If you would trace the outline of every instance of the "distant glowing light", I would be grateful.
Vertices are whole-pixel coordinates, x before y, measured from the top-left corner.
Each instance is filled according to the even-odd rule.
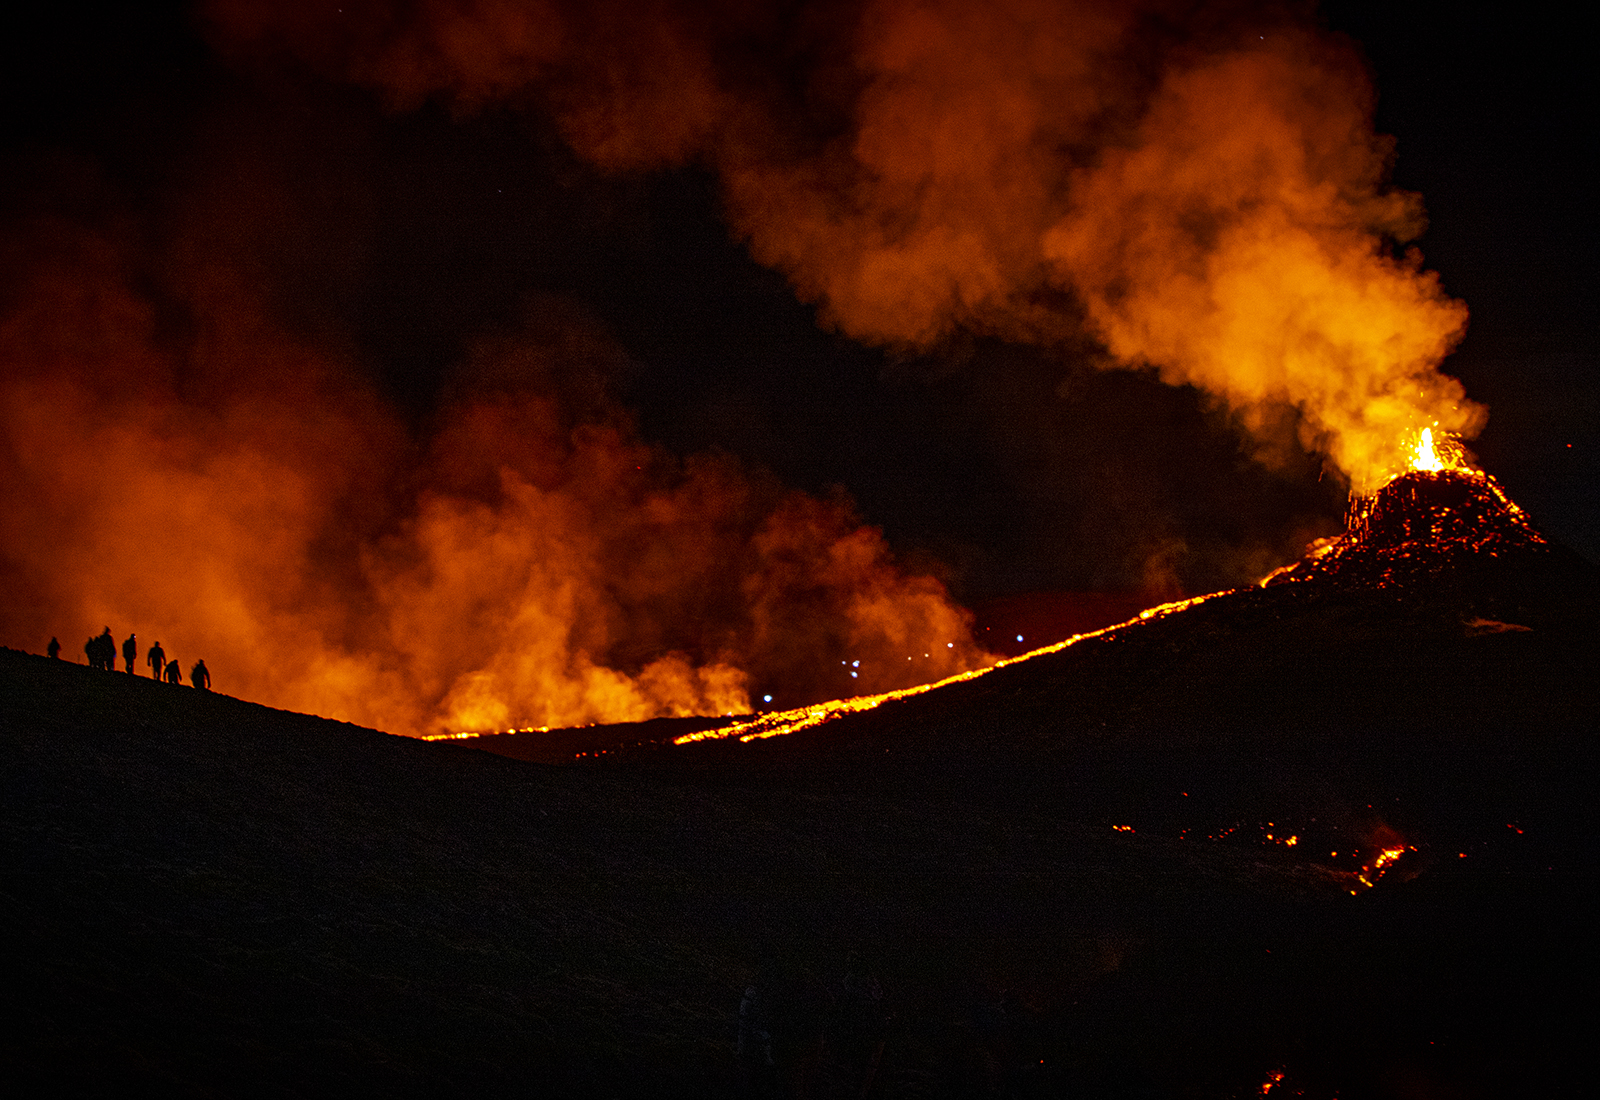
[[[763,696],[763,701],[767,703],[771,703],[773,699],[773,695],[767,694]]]
[[[1020,643],[1024,641],[1024,636],[1020,634],[1016,636],[1016,641]]]

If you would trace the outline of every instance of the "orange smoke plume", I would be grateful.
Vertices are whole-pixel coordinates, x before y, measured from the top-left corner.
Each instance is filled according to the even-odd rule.
[[[329,8],[216,0],[208,6],[220,40],[242,55],[291,53],[329,73],[379,88],[401,105],[439,95],[465,111],[494,100],[542,105],[578,152],[603,167],[634,170],[701,159],[721,171],[728,216],[757,259],[780,270],[840,330],[873,344],[925,346],[962,331],[1051,344],[1087,327],[1119,366],[1155,369],[1165,381],[1199,387],[1267,438],[1295,411],[1299,444],[1325,454],[1363,492],[1404,467],[1403,443],[1424,426],[1471,437],[1486,417],[1438,367],[1464,331],[1465,311],[1403,246],[1424,224],[1418,199],[1386,186],[1390,144],[1372,132],[1370,84],[1350,45],[1311,26],[1305,9],[1272,3],[1193,6],[1104,0],[865,0],[857,5],[575,4],[466,0]]]
[[[1415,251],[1396,257],[1387,245],[1420,232],[1422,215],[1416,196],[1383,188],[1389,150],[1370,130],[1370,92],[1348,58],[1299,36],[1285,36],[1173,73],[1154,98],[1130,145],[1110,150],[1073,179],[1073,208],[1044,235],[1044,253],[1081,296],[1093,326],[1120,360],[1153,364],[1168,382],[1193,384],[1253,418],[1274,405],[1299,410],[1304,444],[1327,453],[1361,493],[1372,490],[1407,465],[1406,447],[1428,425],[1456,435],[1475,435],[1485,415],[1438,366],[1465,329],[1466,307],[1444,294]]]
[[[873,689],[903,685],[988,663],[939,583],[898,569],[879,532],[862,524],[846,501],[815,501],[719,455],[681,459],[643,443],[594,375],[615,352],[591,323],[554,303],[535,304],[522,331],[478,343],[434,428],[419,439],[360,381],[356,366],[284,332],[240,272],[188,239],[141,265],[112,236],[63,221],[38,218],[11,233],[0,334],[0,561],[8,592],[0,627],[9,642],[35,648],[56,634],[69,652],[105,624],[188,663],[204,656],[220,691],[404,733],[639,720],[659,716],[745,712],[758,682],[791,703],[829,697],[851,687],[838,664],[859,659]],[[165,330],[182,314],[184,338]],[[910,649],[936,656],[907,664]]]

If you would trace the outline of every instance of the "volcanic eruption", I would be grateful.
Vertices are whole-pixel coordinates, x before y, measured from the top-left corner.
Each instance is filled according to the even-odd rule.
[[[1423,429],[1409,446],[1409,467],[1369,494],[1352,493],[1343,534],[1314,542],[1301,559],[1271,572],[1255,587],[1224,591],[1155,606],[1124,622],[934,683],[766,714],[677,736],[677,745],[731,738],[746,743],[791,734],[982,678],[1021,678],[1027,662],[1070,658],[1068,651],[1091,642],[1139,647],[1142,629],[1160,622],[1165,642],[1145,643],[1186,649],[1215,636],[1219,620],[1256,624],[1240,636],[1247,639],[1263,617],[1291,620],[1328,603],[1369,602],[1372,593],[1384,592],[1433,624],[1427,630],[1466,631],[1467,635],[1533,629],[1500,617],[1568,620],[1598,592],[1593,567],[1548,541],[1492,475],[1471,464],[1464,447],[1454,438]],[[1386,860],[1366,870],[1374,878],[1405,849],[1385,849]],[[1253,663],[1265,660],[1252,642],[1243,641]]]
[[[377,285],[382,270],[421,270],[455,321],[480,266],[384,250],[417,228],[382,221],[386,160],[354,187],[323,166],[349,154],[344,123],[308,130],[322,100],[361,99],[376,144],[435,123],[465,144],[472,120],[506,114],[560,151],[515,146],[542,174],[625,190],[697,166],[720,235],[808,311],[805,324],[895,357],[926,355],[983,389],[1006,344],[1048,361],[1057,394],[1100,368],[1139,372],[1179,389],[1228,441],[1228,462],[1315,472],[1371,495],[1420,425],[1470,439],[1486,415],[1439,366],[1464,333],[1466,311],[1410,246],[1425,226],[1419,196],[1389,184],[1394,143],[1373,129],[1374,87],[1352,44],[1294,13],[1246,6],[1188,24],[1162,4],[1071,0],[729,6],[474,2],[327,6],[216,0],[199,5],[207,48],[238,83],[242,102],[181,133],[185,182],[154,200],[69,170],[5,224],[10,276],[0,308],[1,557],[16,597],[0,619],[10,636],[47,638],[72,622],[129,622],[207,653],[229,690],[285,706],[412,733],[726,715],[772,693],[780,704],[916,687],[991,663],[939,567],[941,531],[899,557],[889,525],[822,481],[801,488],[735,449],[668,447],[618,388],[645,356],[573,298],[607,280],[578,278],[560,294],[534,277],[450,330],[414,409],[392,392],[399,374],[361,335],[405,308]],[[1175,512],[1045,447],[1039,453],[1085,509],[1144,514],[1097,544],[1161,568],[1071,561],[1092,587],[1150,572],[1165,595],[1251,579],[1334,516],[1332,492],[1271,533],[1231,531],[1192,556],[1220,562],[1204,585],[1175,580],[1187,533]],[[469,202],[534,206],[471,172]],[[550,205],[520,252],[539,253],[568,208]],[[1010,412],[982,431],[1015,438]],[[930,474],[926,496],[956,495]]]
[[[1274,571],[1262,581],[1263,587],[1321,577],[1348,584],[1401,584],[1424,575],[1438,575],[1447,570],[1469,568],[1476,554],[1494,557],[1548,548],[1548,542],[1492,475],[1471,465],[1456,440],[1435,441],[1431,429],[1424,429],[1418,436],[1410,469],[1392,478],[1371,496],[1352,496],[1344,534],[1314,544],[1303,559]]]

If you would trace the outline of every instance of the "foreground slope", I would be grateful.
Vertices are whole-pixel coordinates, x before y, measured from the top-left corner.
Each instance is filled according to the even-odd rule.
[[[1577,560],[1545,553],[1487,560],[1404,588],[1292,584],[1222,598],[955,686],[787,737],[622,753],[603,767],[547,768],[448,744],[427,744],[9,651],[0,652],[0,779],[7,1015],[0,1051],[7,1082],[60,1092],[482,1094],[735,1096],[734,1013],[755,975],[773,1001],[775,1070],[789,1096],[1241,1096],[1274,1081],[1312,1097],[1578,1095],[1573,1071],[1596,1021],[1563,993],[1594,961],[1594,571]],[[875,1062],[850,1059],[839,1006],[844,973],[876,972],[886,1018]]]

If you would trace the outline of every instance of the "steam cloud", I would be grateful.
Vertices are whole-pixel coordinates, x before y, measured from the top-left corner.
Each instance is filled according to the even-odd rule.
[[[341,5],[210,0],[201,7],[215,43],[235,63],[269,72],[287,65],[377,90],[399,111],[436,99],[463,113],[494,104],[547,114],[580,157],[618,173],[704,162],[719,173],[728,220],[758,260],[782,271],[832,326],[864,342],[920,349],[965,332],[1047,345],[1089,331],[1112,363],[1200,387],[1268,437],[1287,421],[1363,490],[1399,463],[1407,432],[1427,424],[1471,436],[1485,416],[1438,367],[1464,329],[1465,311],[1402,246],[1423,228],[1419,200],[1385,186],[1390,146],[1371,130],[1372,89],[1350,46],[1316,29],[1300,8],[1095,0],[875,0],[837,4],[478,0],[347,0]],[[833,694],[839,658],[863,659],[862,691],[930,679],[986,660],[937,581],[907,575],[846,503],[794,494],[724,456],[672,457],[642,442],[614,403],[573,388],[614,353],[592,325],[550,303],[534,304],[521,331],[481,339],[430,432],[406,430],[333,343],[310,341],[276,324],[251,271],[190,235],[168,243],[157,291],[120,230],[40,219],[12,233],[0,344],[3,431],[0,549],[16,592],[3,625],[15,637],[133,624],[177,654],[205,655],[224,688],[264,701],[403,731],[581,723],[744,708],[752,682],[784,683],[795,696]]]
[[[935,580],[899,570],[879,532],[862,524],[847,501],[810,498],[720,455],[678,458],[644,444],[603,390],[608,363],[620,355],[595,326],[561,303],[532,303],[520,330],[480,341],[431,431],[418,438],[360,380],[354,365],[283,332],[237,267],[191,233],[171,243],[152,261],[112,235],[60,219],[36,218],[13,233],[0,341],[0,559],[9,593],[3,618],[8,637],[62,637],[69,655],[80,642],[65,628],[137,630],[187,662],[204,655],[222,690],[256,700],[408,733],[570,724],[747,711],[753,684],[779,685],[787,702],[900,686],[987,663],[970,638],[970,619]],[[861,662],[853,681],[839,667],[845,657]],[[163,329],[183,317],[184,339]]]
[[[926,346],[962,330],[1046,343],[1084,323],[1121,366],[1154,368],[1165,381],[1197,385],[1266,436],[1295,409],[1301,445],[1325,453],[1361,492],[1403,465],[1402,450],[1424,425],[1471,437],[1486,416],[1438,366],[1465,330],[1465,307],[1445,295],[1415,252],[1396,251],[1424,227],[1419,199],[1385,186],[1390,144],[1371,130],[1372,89],[1351,47],[1316,28],[1301,5],[1124,3],[1107,0],[867,0],[857,5],[542,3],[472,0],[320,7],[212,0],[209,9],[222,39],[258,58],[288,52],[340,76],[380,89],[403,107],[438,95],[463,111],[504,100],[552,111],[572,146],[595,163],[622,171],[704,160],[720,172],[730,219],[757,259],[778,269],[843,332],[876,344]]]

